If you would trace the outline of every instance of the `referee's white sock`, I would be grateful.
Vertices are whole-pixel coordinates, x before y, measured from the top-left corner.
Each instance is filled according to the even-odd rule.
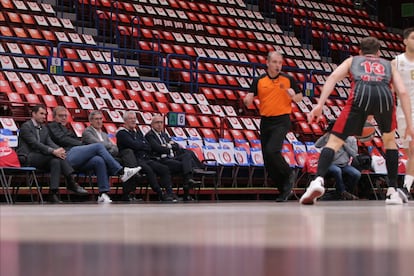
[[[409,192],[411,189],[412,183],[413,185],[414,176],[410,175],[405,175],[403,187],[406,187]]]

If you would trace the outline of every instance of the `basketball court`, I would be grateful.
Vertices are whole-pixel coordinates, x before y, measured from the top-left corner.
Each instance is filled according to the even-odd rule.
[[[1,231],[0,276],[57,275],[169,275],[174,276],[197,275],[313,275],[317,276],[328,275],[370,275],[381,276],[412,275],[414,251],[414,206],[412,202],[403,206],[386,206],[383,201],[325,201],[313,206],[302,206],[296,201],[279,204],[271,201],[159,204],[144,203],[100,205],[94,204],[48,205],[28,205],[0,206]]]

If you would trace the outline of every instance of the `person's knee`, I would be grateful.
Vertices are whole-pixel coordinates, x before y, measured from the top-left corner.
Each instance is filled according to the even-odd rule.
[[[106,164],[103,158],[99,156],[95,156],[91,158],[89,162],[93,165],[95,169],[103,166],[106,166]]]
[[[397,149],[397,145],[395,139],[395,132],[391,132],[389,133],[384,133],[382,136],[382,138],[385,149]]]
[[[64,162],[64,160],[57,158],[52,158],[50,161],[49,165],[51,170],[59,167],[60,169],[61,165],[61,162]]]

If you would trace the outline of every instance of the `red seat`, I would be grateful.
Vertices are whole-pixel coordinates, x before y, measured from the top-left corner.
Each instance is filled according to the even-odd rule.
[[[152,107],[151,103],[143,101],[141,101],[140,104],[142,110],[144,111],[153,112],[154,110],[153,105]]]
[[[71,61],[70,63],[74,71],[74,72],[81,73],[86,73],[86,71],[82,63],[81,62]]]
[[[38,96],[39,95],[33,94],[25,94],[24,96],[26,100],[29,104],[34,105],[41,104],[41,102]]]
[[[189,126],[194,127],[200,127],[200,123],[195,115],[191,114],[187,114],[186,117],[186,121]]]
[[[98,83],[97,79],[93,78],[86,78],[84,79],[85,81],[87,86],[91,87],[89,88],[94,88],[99,87],[99,83]]]
[[[12,90],[8,81],[4,80],[0,80],[0,92],[7,93],[12,93]]]
[[[176,103],[170,103],[170,107],[171,111],[176,112],[183,112],[182,106],[180,104]]]
[[[139,102],[143,101],[142,100],[140,95],[137,91],[133,90],[127,90],[127,93],[130,99],[138,103]]]
[[[308,134],[313,134],[313,132],[311,126],[305,121],[300,121],[298,125],[299,125],[300,129],[300,130],[303,134],[310,135]]]
[[[79,108],[79,106],[77,102],[76,98],[71,97],[67,96],[61,96],[61,99],[64,106],[68,109],[74,109]]]
[[[185,113],[190,114],[195,114],[197,113],[195,109],[193,104],[182,104],[182,106],[184,110]]]
[[[207,138],[217,140],[217,137],[213,129],[209,128],[199,128],[199,129],[201,133],[202,138]]]
[[[46,56],[44,57],[50,56],[50,51],[49,47],[44,46],[40,45],[36,46],[35,47],[37,51],[40,56]]]
[[[27,38],[29,37],[24,28],[17,27],[13,27],[13,30],[16,36],[22,38]]]
[[[198,116],[198,117],[200,121],[202,126],[208,128],[214,128],[216,127],[210,117],[205,115],[200,115],[202,116]]]
[[[43,34],[44,39],[51,41],[55,41],[57,40],[55,34],[54,36],[54,32],[47,30],[41,30],[42,36]]]
[[[100,85],[98,86],[104,87],[108,89],[112,89],[113,87],[111,81],[108,79],[98,79]],[[114,81],[115,83],[115,80]]]
[[[201,89],[202,94],[203,93],[207,100],[214,100],[216,99],[215,94],[211,88],[203,87]]]
[[[244,140],[245,138],[242,131],[237,129],[230,129],[229,131],[234,141],[239,140]]]
[[[126,91],[127,89],[124,81],[122,80],[114,79],[113,81],[115,88],[116,88],[122,91]],[[110,82],[110,80],[105,80],[108,81]],[[108,86],[107,88],[109,89]]]
[[[159,113],[164,114],[168,113],[169,111],[168,105],[164,102],[159,102],[157,101],[153,104],[155,104],[155,106]]]
[[[82,135],[85,129],[85,124],[82,122],[72,122],[70,123],[73,130],[77,137],[82,137]]]
[[[0,32],[2,36],[9,36],[11,37],[16,36],[14,34],[9,27],[5,26],[0,26]]]
[[[258,136],[257,136],[255,131],[251,130],[243,130],[243,132],[245,136],[248,141],[257,140],[258,140]]]
[[[151,102],[156,102],[152,93],[150,92],[145,91],[141,91],[141,95],[144,101]]]
[[[63,51],[64,53],[66,58],[71,59],[79,59],[78,53],[73,49],[71,48],[64,48]]]
[[[46,95],[47,93],[42,83],[30,83],[31,89],[33,92],[39,95]]]
[[[35,29],[32,29],[31,28],[27,29],[28,32],[30,37],[33,39],[37,39],[42,40],[43,38],[43,37],[39,30]]]
[[[88,74],[97,75],[101,74],[100,73],[100,72],[95,63],[93,63],[87,62],[89,63],[85,63],[86,71],[87,69]]]
[[[213,88],[212,90],[214,94],[215,98],[216,99],[221,100],[225,100],[226,98],[225,94],[224,94],[223,90],[217,88]]]
[[[56,100],[55,96],[51,95],[42,95],[43,102],[44,102],[47,107],[49,107],[53,108],[57,106],[58,106],[58,104]]]
[[[24,82],[20,81],[15,81],[17,82],[12,82],[12,84],[14,87],[15,91],[21,94],[28,94],[30,93],[29,90]]]

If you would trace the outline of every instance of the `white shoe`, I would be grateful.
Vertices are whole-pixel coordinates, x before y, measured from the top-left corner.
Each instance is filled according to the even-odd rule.
[[[139,165],[138,167],[132,168],[125,167],[124,170],[124,174],[120,176],[122,177],[120,178],[122,182],[126,182],[127,181],[141,170],[141,168]]]
[[[322,196],[324,194],[325,190],[323,186],[324,184],[324,178],[319,176],[311,182],[305,193],[302,196],[299,201],[301,204],[310,205],[314,204],[318,198]]]
[[[385,203],[388,205],[402,205],[403,203],[403,201],[400,196],[398,191],[393,191],[395,192],[387,193]]]
[[[102,193],[99,197],[98,195],[97,203],[111,203],[112,201],[109,196],[105,193]]]

